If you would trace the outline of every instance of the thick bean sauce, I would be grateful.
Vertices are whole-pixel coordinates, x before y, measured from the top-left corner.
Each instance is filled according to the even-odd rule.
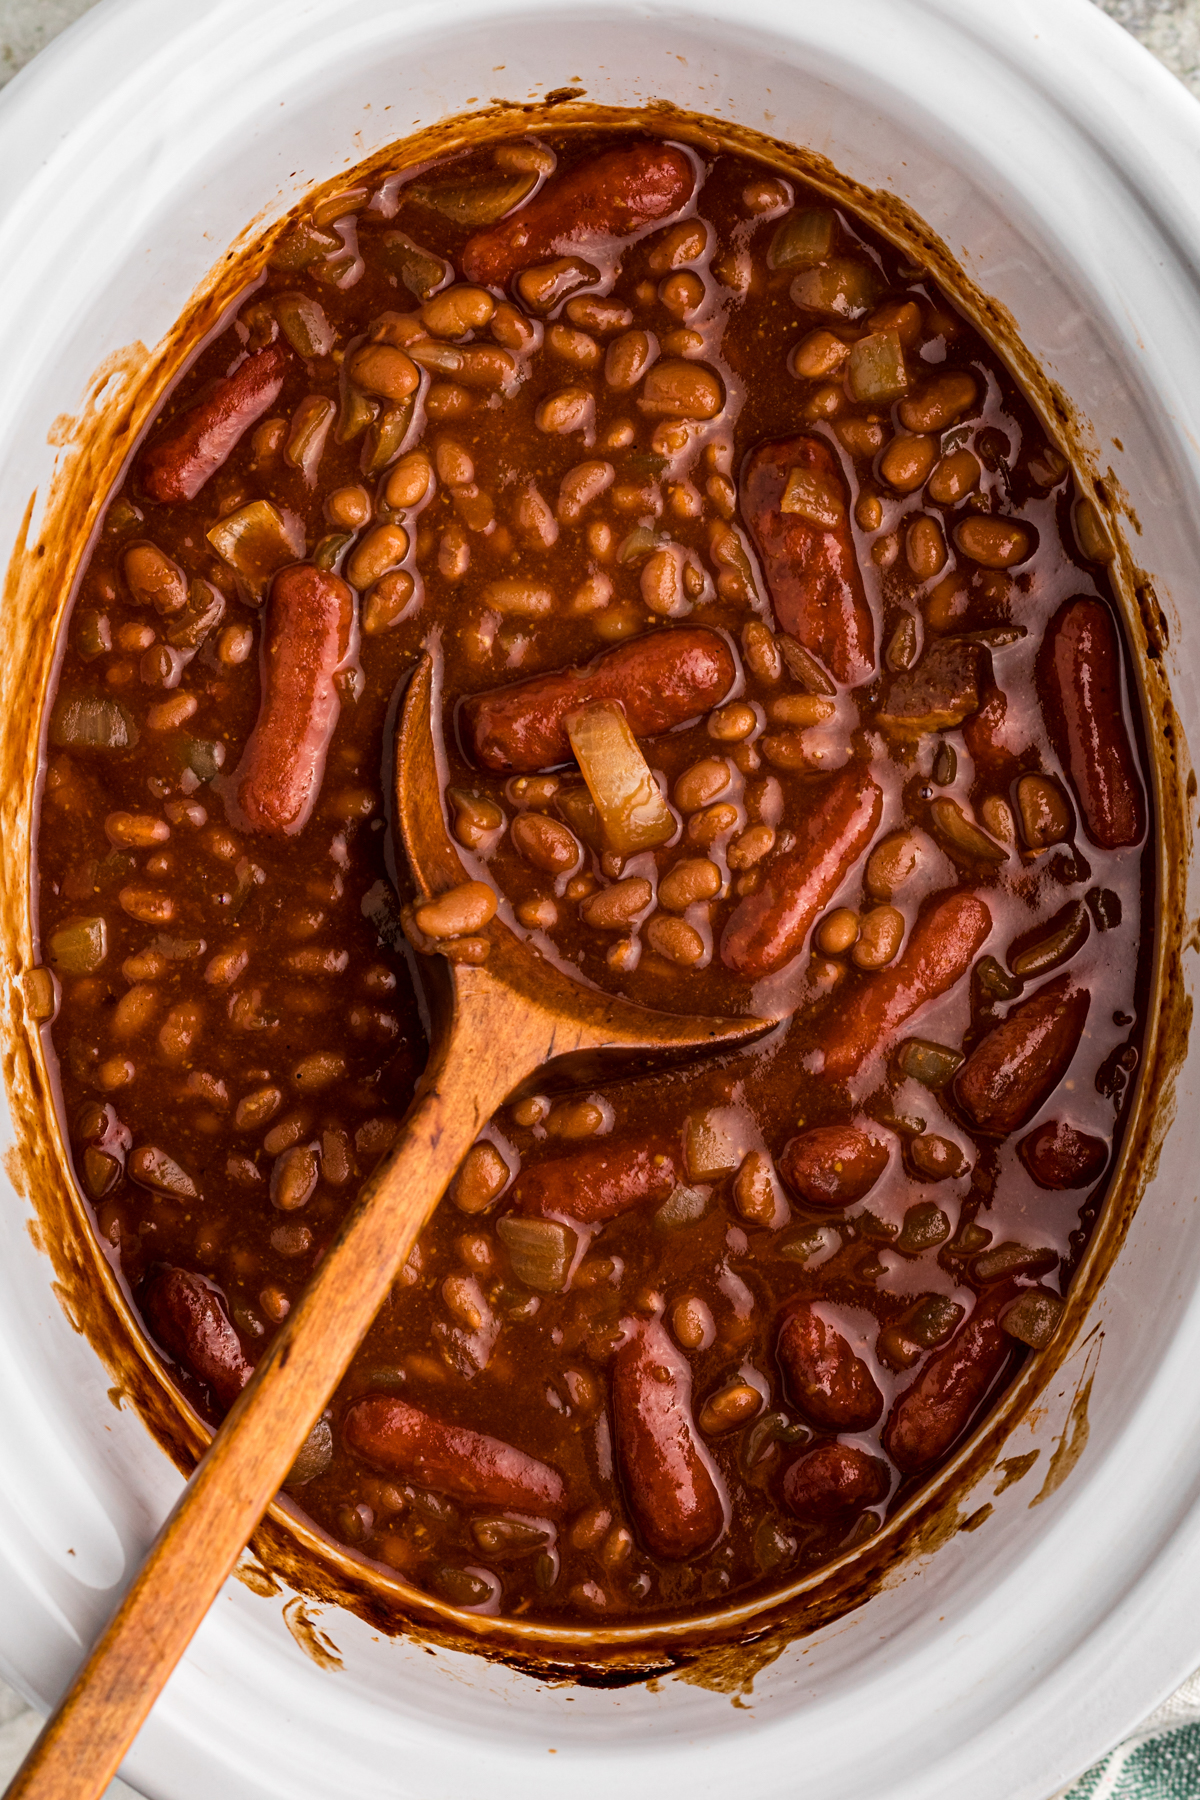
[[[1100,525],[1004,365],[924,273],[825,198],[749,159],[643,137],[565,132],[551,141],[504,140],[321,203],[277,240],[265,274],[178,382],[109,504],[74,600],[48,732],[38,859],[42,951],[62,993],[52,1030],[71,1149],[99,1234],[180,1389],[211,1420],[227,1410],[397,1130],[426,1051],[413,985],[425,955],[484,960],[495,911],[584,978],[667,1010],[772,1011],[785,1022],[749,1051],[583,1093],[521,1098],[489,1122],[295,1467],[287,1492],[334,1539],[457,1605],[562,1620],[667,1616],[797,1577],[862,1541],[946,1459],[1056,1325],[1111,1167],[1140,1046],[1151,922],[1148,791]],[[395,890],[384,804],[396,694],[426,644],[440,659],[449,820],[474,880],[414,910]]]

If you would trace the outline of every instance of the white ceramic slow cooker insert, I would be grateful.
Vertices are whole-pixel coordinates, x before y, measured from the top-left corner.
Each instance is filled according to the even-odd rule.
[[[596,104],[639,106],[656,97],[819,151],[846,175],[897,196],[932,225],[979,287],[1009,308],[1025,343],[1091,424],[1099,468],[1112,467],[1142,530],[1131,539],[1168,618],[1170,682],[1185,736],[1200,741],[1200,700],[1188,641],[1200,511],[1200,110],[1166,73],[1085,0],[718,0],[666,6],[622,0],[456,0],[454,7],[386,0],[105,0],[10,86],[0,105],[0,541],[15,543],[33,490],[44,496],[64,432],[103,359],[164,336],[227,244],[385,144],[498,96],[517,102],[576,85]],[[319,1668],[286,1625],[284,1602],[229,1583],[128,1759],[127,1777],[153,1800],[439,1800],[478,1790],[493,1800],[703,1799],[751,1790],[758,1800],[1042,1800],[1132,1726],[1200,1660],[1200,1270],[1198,1052],[1185,1068],[1163,1157],[1077,1350],[1003,1454],[1041,1453],[1025,1480],[986,1476],[961,1511],[993,1508],[859,1609],[785,1651],[740,1703],[678,1679],[609,1691],[543,1685],[477,1658],[381,1637],[347,1613],[321,1617],[342,1666]],[[59,1308],[22,1199],[4,1184],[0,1215],[0,1669],[38,1705],[55,1700],[178,1492],[180,1478],[134,1416],[110,1403],[105,1369]],[[1079,1458],[1059,1487],[1044,1480],[1063,1444]],[[1091,1379],[1086,1446],[1073,1404]]]

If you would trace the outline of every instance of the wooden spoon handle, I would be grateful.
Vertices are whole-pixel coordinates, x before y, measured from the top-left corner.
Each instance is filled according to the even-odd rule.
[[[432,1061],[388,1163],[365,1186],[355,1210],[217,1434],[108,1625],[7,1790],[7,1800],[88,1800],[101,1795],[281,1483],[466,1151],[487,1119],[516,1084],[540,1065],[549,1048],[544,1021],[487,981],[460,985],[458,1010],[444,1045]]]

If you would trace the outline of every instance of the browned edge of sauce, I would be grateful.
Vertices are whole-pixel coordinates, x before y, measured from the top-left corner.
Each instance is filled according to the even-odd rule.
[[[1062,1324],[1051,1347],[1030,1357],[993,1412],[938,1475],[864,1545],[774,1595],[675,1622],[569,1629],[468,1615],[358,1561],[279,1500],[263,1520],[238,1573],[257,1594],[273,1597],[282,1584],[322,1605],[346,1607],[381,1634],[409,1636],[429,1648],[471,1649],[541,1680],[621,1685],[669,1674],[737,1698],[788,1645],[863,1604],[964,1527],[981,1524],[990,1508],[964,1509],[963,1499],[997,1463],[1007,1438],[1080,1347],[1089,1311],[1157,1164],[1175,1110],[1174,1085],[1186,1053],[1192,1006],[1181,974],[1194,773],[1162,665],[1167,622],[1148,576],[1134,564],[1121,532],[1122,492],[1111,471],[1102,474],[1091,428],[1023,347],[1008,309],[975,287],[938,237],[895,196],[846,179],[822,157],[745,128],[656,102],[638,109],[601,108],[573,99],[564,104],[497,104],[416,133],[311,191],[304,203],[490,137],[527,134],[539,127],[638,127],[709,150],[733,149],[819,187],[925,266],[1003,358],[1097,507],[1117,550],[1111,573],[1124,617],[1146,724],[1158,833],[1158,925],[1143,1065],[1109,1194],[1072,1283]],[[34,966],[30,858],[42,720],[60,627],[89,538],[129,449],[200,341],[260,270],[285,220],[264,237],[256,220],[229,246],[159,346],[130,345],[98,368],[76,420],[56,420],[47,435],[62,451],[36,536],[31,539],[32,498],[3,585],[9,652],[0,667],[0,828],[8,852],[0,869],[0,954],[3,958],[3,1076],[16,1133],[7,1173],[30,1205],[32,1241],[49,1257],[62,1307],[111,1373],[114,1404],[131,1406],[180,1471],[191,1472],[212,1434],[174,1388],[149,1346],[102,1252],[75,1181],[54,1103],[54,1085],[27,975]]]

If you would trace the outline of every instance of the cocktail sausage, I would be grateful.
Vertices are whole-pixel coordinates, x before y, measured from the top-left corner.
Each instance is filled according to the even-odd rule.
[[[613,1415],[617,1450],[629,1500],[647,1545],[654,1554],[674,1560],[691,1557],[710,1547],[725,1527],[726,1509],[714,1467],[697,1434],[691,1411],[691,1369],[685,1357],[675,1348],[660,1321],[633,1325],[629,1338],[615,1356],[612,1367]]]
[[[500,1439],[443,1420],[397,1397],[378,1395],[355,1401],[346,1414],[343,1434],[349,1449],[375,1468],[471,1504],[514,1509],[551,1517],[561,1516],[567,1504],[566,1486],[557,1470]]]
[[[234,372],[218,381],[212,391],[170,422],[163,435],[144,452],[139,468],[140,484],[149,498],[162,504],[193,500],[210,477],[223,465],[246,430],[266,412],[280,394],[290,357],[283,347],[275,343],[246,357]]]

